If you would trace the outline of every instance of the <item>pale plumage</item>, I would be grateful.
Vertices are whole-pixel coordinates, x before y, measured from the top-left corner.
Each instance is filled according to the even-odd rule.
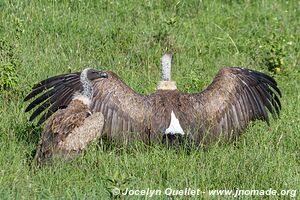
[[[166,129],[165,134],[179,134],[184,135],[184,132],[181,126],[179,121],[176,117],[173,111],[171,113],[171,118],[169,127]]]

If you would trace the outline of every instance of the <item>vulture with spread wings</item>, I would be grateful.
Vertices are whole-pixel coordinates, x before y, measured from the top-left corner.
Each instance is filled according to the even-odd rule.
[[[165,54],[162,59],[163,79],[159,84],[157,89],[153,94],[147,95],[143,95],[136,92],[129,87],[114,73],[110,71],[104,71],[108,75],[104,78],[92,80],[93,89],[94,93],[91,102],[91,108],[92,112],[101,112],[104,116],[104,126],[102,135],[117,141],[126,142],[136,139],[141,140],[146,143],[161,141],[164,136],[184,135],[193,141],[197,143],[203,142],[207,143],[219,138],[222,136],[228,139],[236,137],[245,129],[249,122],[259,119],[265,121],[269,124],[268,111],[272,114],[274,118],[278,118],[281,107],[279,98],[281,94],[276,82],[273,78],[263,73],[253,70],[236,67],[226,67],[220,70],[210,85],[203,91],[199,93],[185,93],[177,90],[175,82],[170,80],[171,58],[171,54]],[[30,94],[26,96],[25,100],[29,100],[35,98],[27,107],[26,112],[36,108],[29,119],[32,120],[43,112],[38,124],[42,123],[60,108],[67,107],[75,93],[83,90],[80,80],[80,72],[74,73],[60,75],[43,80],[33,88]]]

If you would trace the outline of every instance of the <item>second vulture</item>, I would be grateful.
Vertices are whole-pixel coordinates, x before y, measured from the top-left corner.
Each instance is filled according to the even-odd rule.
[[[273,78],[263,73],[253,70],[236,67],[226,67],[220,70],[212,82],[204,91],[197,93],[187,93],[177,90],[175,81],[171,81],[170,76],[172,54],[165,54],[162,59],[163,79],[159,84],[157,89],[153,94],[147,95],[143,95],[136,92],[129,87],[114,73],[110,71],[96,71],[99,73],[107,73],[104,78],[96,79],[92,81],[92,86],[94,93],[91,102],[91,112],[101,112],[104,116],[105,121],[102,135],[112,139],[126,143],[135,139],[141,140],[146,143],[160,142],[164,137],[177,135],[184,136],[197,143],[209,143],[222,137],[226,139],[231,139],[237,136],[245,129],[249,122],[259,119],[265,121],[269,124],[268,110],[277,119],[281,105],[279,98],[281,94],[276,82]],[[82,92],[83,88],[80,79],[80,72],[60,75],[46,79],[33,87],[31,93],[26,96],[25,100],[35,98],[27,107],[26,112],[37,107],[29,119],[32,120],[40,114],[44,112],[38,123],[41,124],[55,112],[61,108],[67,107],[76,92]]]

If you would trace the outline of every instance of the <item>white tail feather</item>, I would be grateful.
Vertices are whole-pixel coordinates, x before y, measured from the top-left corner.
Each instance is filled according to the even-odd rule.
[[[185,134],[180,124],[178,119],[176,117],[173,111],[172,110],[171,117],[171,121],[169,127],[166,129],[165,134],[179,134],[183,135]]]

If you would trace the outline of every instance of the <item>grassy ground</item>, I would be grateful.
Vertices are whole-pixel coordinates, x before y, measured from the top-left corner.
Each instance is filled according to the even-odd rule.
[[[0,5],[0,14],[1,66],[10,66],[17,71],[16,83],[12,80],[13,89],[2,89],[0,100],[0,199],[87,198],[109,198],[111,189],[115,187],[137,189],[164,189],[168,188],[181,189],[188,187],[200,189],[207,192],[196,198],[221,198],[217,196],[209,196],[208,191],[212,189],[254,189],[267,190],[271,188],[278,190],[287,189],[300,190],[300,68],[300,5],[298,1],[274,1],[270,0],[256,1],[192,1],[102,1],[28,1],[15,1],[1,0]],[[236,143],[211,145],[208,149],[193,150],[188,152],[184,149],[177,151],[160,146],[145,147],[139,144],[132,148],[119,148],[106,142],[92,145],[82,156],[70,162],[58,162],[40,169],[30,165],[41,129],[28,121],[29,115],[24,113],[25,104],[22,100],[33,84],[42,79],[58,74],[82,69],[88,65],[98,69],[110,69],[119,74],[126,83],[137,91],[146,94],[153,92],[160,77],[160,58],[164,51],[172,51],[174,55],[172,79],[176,80],[180,90],[191,92],[200,91],[206,87],[220,68],[224,66],[242,66],[268,73],[276,78],[283,94],[281,118],[276,121],[272,120],[270,127],[259,121],[252,123]],[[281,70],[276,75],[267,68]],[[162,195],[155,198],[164,199],[168,196]],[[139,195],[132,198],[144,198]],[[232,196],[223,196],[230,200]],[[243,199],[255,197],[243,196]],[[271,196],[272,200],[279,196]]]

